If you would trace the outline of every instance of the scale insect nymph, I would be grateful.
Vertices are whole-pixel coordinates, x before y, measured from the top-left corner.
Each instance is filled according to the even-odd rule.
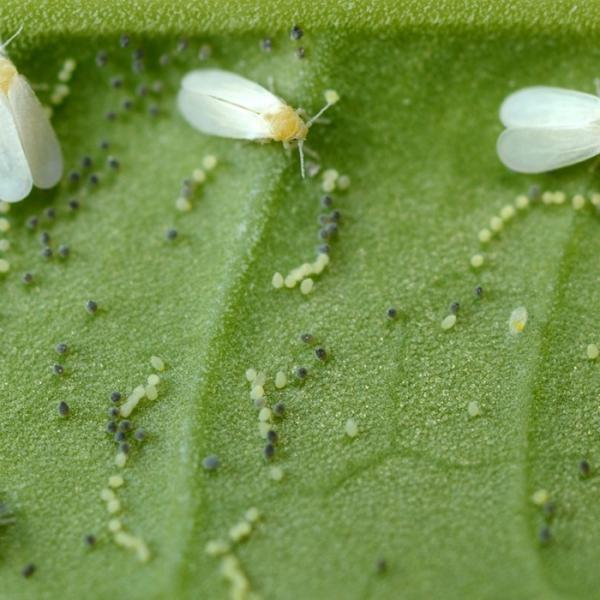
[[[218,69],[201,69],[190,72],[183,78],[178,98],[179,110],[187,121],[195,128],[207,134],[230,138],[260,141],[279,141],[285,144],[296,142],[300,153],[302,175],[304,178],[304,168],[303,145],[312,124],[331,106],[339,100],[338,94],[331,89],[325,93],[326,105],[314,116],[305,122],[295,110],[281,99],[258,84],[236,74]]]

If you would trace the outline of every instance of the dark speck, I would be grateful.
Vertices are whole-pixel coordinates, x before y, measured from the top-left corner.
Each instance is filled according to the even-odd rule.
[[[64,245],[60,245],[58,249],[58,253],[61,258],[66,258],[69,256],[70,252],[70,247],[67,245],[62,244]]]
[[[308,373],[307,369],[304,367],[300,367],[296,368],[295,373],[297,378],[302,380],[306,378]]]
[[[375,564],[375,568],[377,573],[382,574],[386,572],[388,567],[387,562],[384,558],[377,560]]]
[[[39,220],[36,216],[32,216],[27,219],[26,223],[26,227],[31,230],[35,230],[37,228]]]
[[[298,59],[304,59],[305,57],[305,51],[304,47],[298,47],[295,51],[295,53]]]
[[[80,204],[78,200],[76,199],[71,199],[68,204],[69,208],[71,211],[75,211],[79,209],[80,208]]]
[[[304,34],[303,30],[297,25],[294,25],[291,30],[290,33],[290,38],[295,41],[296,41],[302,38]]]
[[[332,206],[333,204],[333,199],[330,195],[325,195],[321,197],[321,204],[324,208],[328,208]]]
[[[79,181],[81,177],[79,172],[77,171],[71,171],[68,176],[69,180],[71,183],[75,183]]]
[[[273,408],[273,413],[278,417],[282,417],[285,413],[285,405],[281,402],[276,403]]]
[[[313,344],[315,340],[314,336],[310,333],[302,333],[300,337],[301,341],[307,344]]]
[[[49,220],[54,220],[56,216],[56,212],[54,208],[50,207],[49,207],[45,209],[44,213],[45,217]]]
[[[325,361],[327,357],[327,354],[325,349],[321,347],[319,347],[315,349],[315,355],[318,360]]]
[[[33,563],[29,563],[24,567],[23,568],[21,572],[23,577],[28,578],[32,576],[35,572],[36,571],[36,567]]]
[[[50,247],[46,247],[41,250],[40,255],[44,258],[48,259],[52,257],[53,256],[53,252],[51,248]]]
[[[112,77],[110,81],[111,86],[116,89],[121,88],[123,85],[123,78],[121,77]]]
[[[475,295],[477,298],[481,298],[483,295],[483,288],[480,286],[476,286],[474,290]]]
[[[540,543],[544,544],[548,544],[551,541],[552,537],[550,528],[546,526],[543,526],[539,531],[539,535],[538,533]]]
[[[94,313],[98,310],[98,306],[96,302],[92,300],[88,300],[86,303],[86,309],[89,313],[93,314]]]
[[[586,460],[581,460],[579,464],[579,470],[582,477],[588,477],[591,473],[591,467],[588,461]]]
[[[55,347],[55,351],[59,354],[64,354],[68,351],[68,347],[66,343],[57,343]]]
[[[388,318],[392,320],[397,318],[397,310],[395,307],[391,307],[387,309],[386,313]]]
[[[117,431],[117,424],[116,422],[111,420],[112,421],[108,421],[106,427],[106,431],[109,433],[116,433]]]
[[[139,429],[134,432],[134,438],[139,441],[143,441],[145,439],[146,435],[145,431],[143,429]]]
[[[130,37],[126,34],[122,34],[119,39],[119,43],[122,48],[128,47],[130,43]]]
[[[450,305],[449,309],[450,313],[455,315],[459,312],[460,306],[459,302],[452,302]]]
[[[99,183],[100,179],[99,175],[95,173],[92,173],[89,177],[89,183],[93,186],[97,185]]]
[[[92,158],[89,156],[84,156],[81,160],[81,167],[85,169],[89,168],[92,166],[93,162]]]
[[[28,272],[27,272],[23,274],[21,279],[23,284],[28,284],[32,283],[33,279],[33,274]]]
[[[96,542],[96,537],[92,534],[87,534],[84,538],[84,542],[87,546],[91,547],[95,546]]]
[[[267,433],[267,440],[272,444],[276,444],[278,440],[278,435],[276,431],[274,430],[269,430]]]
[[[120,392],[118,391],[113,391],[110,395],[110,400],[115,403],[119,402],[121,400],[122,396]]]
[[[67,403],[63,401],[62,400],[59,404],[58,409],[59,414],[64,417],[68,416],[70,411],[69,407]]]
[[[46,231],[44,231],[40,234],[39,239],[41,244],[44,245],[48,245],[50,242],[51,238],[50,234]]]
[[[125,432],[121,431],[117,431],[114,436],[114,441],[120,443],[125,441],[126,440],[126,436]]]
[[[209,455],[204,458],[202,462],[203,468],[208,471],[212,471],[216,470],[219,466],[220,462],[218,457],[214,455]]]
[[[52,369],[55,375],[63,375],[64,373],[64,367],[58,363],[53,365]]]
[[[265,446],[265,447],[263,451],[264,456],[266,460],[271,460],[273,457],[275,452],[275,448],[273,444],[269,443]]]
[[[168,241],[171,241],[175,240],[178,234],[177,230],[173,228],[169,228],[166,232],[165,236]]]
[[[272,48],[272,42],[270,38],[263,38],[260,43],[260,47],[263,52],[271,52]]]
[[[96,65],[99,67],[104,67],[107,63],[108,59],[108,55],[106,51],[102,50],[97,53],[95,61],[96,61]]]

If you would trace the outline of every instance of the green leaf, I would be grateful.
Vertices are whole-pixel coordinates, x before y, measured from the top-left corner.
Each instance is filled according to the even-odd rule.
[[[63,145],[67,167],[84,173],[83,183],[35,193],[9,211],[10,271],[2,282],[0,372],[0,499],[16,522],[0,529],[0,598],[225,598],[231,587],[219,574],[220,560],[206,555],[205,544],[224,537],[253,505],[263,513],[248,539],[233,549],[254,593],[266,598],[597,597],[599,424],[597,414],[599,365],[585,357],[588,343],[600,344],[597,264],[600,224],[594,207],[572,210],[571,195],[597,191],[595,161],[538,178],[509,173],[496,158],[497,110],[505,95],[525,85],[548,84],[593,92],[600,54],[596,42],[598,9],[559,2],[481,3],[469,13],[462,2],[319,3],[305,13],[298,3],[173,2],[4,2],[2,26],[5,38],[22,23],[26,30],[9,48],[10,57],[33,84],[53,84],[65,58],[77,59],[69,97],[54,112],[53,122]],[[306,144],[320,155],[320,165],[351,176],[350,190],[332,194],[342,216],[330,263],[310,294],[272,288],[271,277],[315,259],[322,177],[301,181],[297,153],[287,157],[278,143],[260,145],[203,136],[189,128],[174,108],[174,98],[182,73],[201,64],[196,54],[204,43],[213,49],[205,65],[229,69],[266,85],[271,77],[278,95],[311,114],[322,107],[324,89],[337,89],[342,100],[326,114],[331,124],[313,127]],[[152,354],[166,361],[157,400],[142,400],[130,419],[148,433],[120,471],[114,464],[116,444],[105,430],[113,390],[128,394],[152,373]],[[276,423],[280,438],[272,465],[265,464],[257,416],[244,375],[248,367],[268,372],[267,402],[285,402],[287,415]],[[124,529],[144,539],[153,557],[145,564],[113,541],[101,491],[118,471],[126,480],[118,492]],[[567,193],[565,205],[534,204],[517,214],[483,250],[477,232],[533,184]],[[220,162],[192,198],[193,210],[183,214],[174,208],[181,184],[209,153]],[[41,258],[40,232],[49,231],[53,249],[69,244],[70,258]],[[530,318],[522,335],[509,335],[508,319],[517,306],[526,306]],[[530,498],[536,490],[546,489],[557,510],[550,518]],[[329,354],[324,362],[298,336],[310,331]],[[440,324],[453,302],[461,302],[456,326],[444,332]],[[131,51],[144,48],[147,71],[131,73]],[[163,92],[136,97],[138,84],[161,80]],[[214,453],[222,463],[214,473],[203,470],[201,460]],[[297,21],[306,32],[301,42],[290,41],[287,31]],[[284,390],[274,390],[272,377],[282,369],[290,380]],[[355,419],[360,433],[353,440],[344,434],[347,419]],[[481,250],[487,262],[477,271],[468,261]],[[107,67],[95,66],[97,51],[108,51]],[[105,166],[109,153],[121,162],[117,173]],[[188,50],[175,52],[182,34],[191,37]],[[582,458],[593,466],[590,477],[579,476]],[[271,36],[274,51],[262,53],[259,41]],[[552,542],[540,543],[539,530],[548,524]],[[119,33],[131,33],[130,47],[119,48]],[[470,419],[467,406],[477,401],[482,415]],[[284,479],[272,481],[269,467],[282,467]],[[305,382],[293,378],[297,366],[309,369]],[[29,579],[20,574],[28,562],[38,567]],[[171,52],[171,66],[159,67],[158,57]],[[125,97],[136,101],[129,114],[120,107]],[[61,400],[71,407],[68,418],[57,413]],[[83,156],[93,157],[91,170],[78,167]],[[34,214],[40,218],[36,232],[25,225]],[[90,298],[99,304],[96,315],[85,311]],[[109,85],[117,75],[125,78],[122,90]],[[101,174],[96,188],[86,181],[91,172]],[[61,341],[70,349],[60,357],[53,348]],[[43,215],[48,206],[57,210],[54,223]],[[72,197],[82,202],[78,212],[67,209]],[[385,316],[390,305],[399,309],[396,321]],[[93,549],[83,543],[88,533],[98,538]],[[52,374],[53,363],[64,364],[63,376]],[[178,230],[177,240],[164,239],[171,226]],[[34,273],[33,284],[20,282],[24,272]],[[293,53],[300,44],[307,50],[303,61]],[[104,118],[111,109],[119,112],[113,123]]]

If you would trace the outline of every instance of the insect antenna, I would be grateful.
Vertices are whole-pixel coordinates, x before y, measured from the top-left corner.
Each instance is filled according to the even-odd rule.
[[[15,33],[6,41],[1,43],[0,46],[0,53],[4,54],[5,50],[12,41],[21,33],[23,29],[23,25],[21,25]]]
[[[304,153],[303,147],[304,141],[305,140],[299,140],[298,143],[298,147],[300,159],[301,173],[302,178],[304,179],[305,177]]]
[[[333,106],[333,103],[328,102],[319,112],[309,119],[309,120],[306,124],[307,127],[311,127],[311,126],[326,110],[332,106]]]

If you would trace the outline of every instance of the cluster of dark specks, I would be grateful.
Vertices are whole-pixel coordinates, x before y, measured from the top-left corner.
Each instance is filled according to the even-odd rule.
[[[290,39],[295,42],[299,42],[305,34],[299,25],[294,25],[290,31]],[[306,55],[306,51],[304,46],[297,45],[294,51],[295,55],[298,59],[303,59]]]
[[[321,243],[318,247],[315,261],[311,263],[305,263],[291,270],[285,277],[279,272],[274,273],[271,280],[272,286],[276,289],[293,289],[299,284],[300,293],[307,295],[314,290],[314,276],[321,275],[330,262],[330,244],[337,239],[342,216],[340,210],[335,209],[329,212],[323,213],[318,217],[319,229],[318,236]],[[329,193],[320,198],[321,207],[329,209],[333,206],[334,200]]]
[[[116,467],[121,469],[125,467],[132,448],[132,440],[139,444],[146,439],[146,434],[143,429],[135,427],[130,417],[142,399],[155,400],[158,396],[158,389],[161,379],[155,372],[147,377],[146,384],[137,386],[123,403],[123,395],[117,390],[112,391],[109,396],[110,404],[108,411],[109,420],[105,428],[106,433],[111,436],[117,446],[117,450],[114,463]],[[108,487],[101,489],[100,498],[105,502],[109,517],[108,528],[115,543],[124,548],[132,550],[136,553],[140,561],[145,562],[151,557],[148,547],[142,539],[126,531],[121,520],[118,515],[122,513],[122,505],[116,491],[126,483],[121,474],[113,474],[108,479]],[[164,371],[165,367],[164,361],[156,356],[152,356],[149,361],[153,369],[160,372]]]

